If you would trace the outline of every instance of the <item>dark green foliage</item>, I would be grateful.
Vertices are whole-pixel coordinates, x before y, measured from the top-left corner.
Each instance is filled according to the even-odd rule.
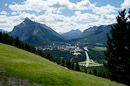
[[[57,57],[61,57],[59,58],[63,57],[65,60],[69,60],[74,56],[72,54],[67,51],[54,50],[53,51],[51,50],[45,50],[45,52],[49,53]],[[66,57],[68,58],[65,58]]]
[[[71,67],[71,65],[70,61],[66,61],[66,66],[69,70]]]
[[[7,34],[5,33],[0,32],[0,42],[3,43],[11,45],[14,45],[14,39]]]
[[[77,56],[76,56],[69,52],[69,51],[61,51],[61,50],[45,50],[45,52],[50,53],[52,55],[56,57],[63,58],[64,60],[70,61],[72,59],[72,62],[80,62],[80,61],[84,61],[87,58],[85,57],[85,53],[84,52],[80,52],[81,54]],[[73,58],[73,59],[72,58]]]
[[[18,37],[16,37],[15,40],[15,45],[16,47],[20,47],[20,42]]]
[[[110,27],[112,28],[110,32],[111,32],[111,35],[107,35],[108,40],[107,41],[107,50],[105,51],[106,61],[105,65],[109,72],[109,77],[113,80],[115,80],[122,83],[129,84],[130,86],[130,69],[129,71],[130,63],[130,22],[128,21],[130,18],[130,17],[127,17],[129,16],[130,16],[130,12],[129,11],[129,15],[127,16],[126,15],[126,10],[122,10],[124,11],[119,12],[119,14],[116,19],[117,19],[117,23],[114,25]]]
[[[99,63],[103,63],[104,58],[105,56],[104,55],[104,51],[97,51],[90,48],[88,48],[89,50],[88,55],[89,53],[90,58],[93,59],[93,60],[98,62]]]
[[[71,64],[70,69],[74,70],[74,62],[71,62]]]
[[[60,60],[60,65],[63,66],[64,66],[64,61],[62,57]]]
[[[76,68],[75,69],[76,71],[80,71],[80,68],[78,63],[76,63]]]
[[[90,67],[80,66],[80,71],[83,72],[97,76],[105,78],[109,78],[108,75],[108,71],[104,66],[100,66]]]
[[[96,77],[97,75],[97,70],[95,69],[94,68],[93,73]]]

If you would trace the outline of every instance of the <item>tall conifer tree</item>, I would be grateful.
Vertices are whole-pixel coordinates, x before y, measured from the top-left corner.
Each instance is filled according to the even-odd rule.
[[[117,21],[117,23],[111,26],[112,30],[111,28],[110,34],[107,34],[107,39],[108,37],[107,44],[107,51],[106,49],[105,54],[107,62],[105,65],[107,68],[109,72],[109,75],[112,80],[117,80],[115,81],[121,82],[127,84],[129,84],[130,86],[130,68],[129,70],[130,64],[130,21],[129,23],[130,17],[130,11],[129,14],[129,18],[126,14],[126,10],[122,10],[124,11],[119,12],[119,14],[116,19]]]

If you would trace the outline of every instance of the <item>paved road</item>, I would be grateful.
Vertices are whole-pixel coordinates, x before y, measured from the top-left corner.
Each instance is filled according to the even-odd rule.
[[[90,64],[89,65],[90,61],[88,54],[88,50],[87,47],[84,47],[85,52],[86,56],[86,66],[85,64],[86,67],[91,66],[103,66],[103,64],[93,63],[94,64]]]
[[[89,65],[89,60],[90,62],[89,57],[87,51],[85,51],[86,57],[86,67],[90,66]]]
[[[86,56],[86,67],[90,66],[89,65],[90,60],[89,59],[88,52],[87,54],[88,50],[87,47],[84,47],[85,52]]]

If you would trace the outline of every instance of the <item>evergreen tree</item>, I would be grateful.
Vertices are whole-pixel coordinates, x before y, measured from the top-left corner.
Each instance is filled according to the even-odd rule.
[[[64,62],[63,58],[60,58],[60,65],[64,66]]]
[[[80,71],[80,68],[78,63],[76,63],[76,71]]]
[[[119,12],[119,14],[116,19],[117,21],[118,22],[110,27],[112,28],[109,35],[107,33],[107,39],[108,37],[107,44],[107,50],[105,51],[106,61],[105,65],[109,72],[109,75],[112,80],[117,80],[115,81],[121,82],[127,84],[129,84],[130,86],[130,69],[129,71],[130,63],[130,22],[128,21],[130,18],[130,11],[129,13],[129,17],[127,16],[126,15],[126,10],[122,10],[124,11]]]
[[[18,37],[16,37],[15,40],[15,46],[18,47],[20,46],[20,41]]]
[[[98,69],[94,68],[93,73],[96,77],[97,75],[97,70]]]
[[[51,60],[51,55],[49,53],[47,56],[47,59]]]
[[[70,69],[74,70],[74,62],[71,62],[71,66]]]
[[[71,66],[71,65],[70,61],[68,61],[66,62],[66,66],[69,70]]]
[[[3,41],[3,35],[1,31],[0,33],[0,43],[4,42]]]

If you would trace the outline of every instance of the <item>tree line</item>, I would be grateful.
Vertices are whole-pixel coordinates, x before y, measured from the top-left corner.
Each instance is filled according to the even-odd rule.
[[[108,70],[103,66],[94,66],[90,67],[80,66],[80,71],[88,74],[94,75],[99,77],[108,78],[109,80],[108,74]]]

